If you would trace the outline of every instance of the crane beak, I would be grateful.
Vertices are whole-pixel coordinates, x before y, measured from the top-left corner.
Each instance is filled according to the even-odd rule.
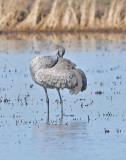
[[[63,58],[63,54],[64,53],[60,52],[60,57]]]

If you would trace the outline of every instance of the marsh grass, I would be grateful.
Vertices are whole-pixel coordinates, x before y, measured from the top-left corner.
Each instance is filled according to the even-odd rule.
[[[102,0],[104,1],[98,0],[77,0],[79,1],[71,0],[56,0],[50,1],[52,0],[47,0],[46,2],[43,0],[27,0],[24,5],[22,4],[21,0],[14,0],[13,3],[8,3],[8,1],[1,0],[0,5],[0,30],[13,30],[24,31],[28,31],[55,30],[121,30],[126,31],[126,0]],[[17,4],[20,4],[20,7],[17,7]]]

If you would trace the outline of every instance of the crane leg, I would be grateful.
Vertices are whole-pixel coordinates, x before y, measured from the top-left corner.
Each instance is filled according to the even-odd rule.
[[[47,110],[49,116],[49,100],[47,90],[48,89],[44,88],[46,96],[47,109]]]
[[[58,88],[57,90],[60,98],[61,109],[61,113],[63,116],[63,102],[60,94],[60,90]]]

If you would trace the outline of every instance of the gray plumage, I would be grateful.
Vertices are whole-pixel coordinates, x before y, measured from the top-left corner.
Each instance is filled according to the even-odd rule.
[[[47,94],[47,88],[56,88],[58,91],[60,97],[60,101],[62,104],[62,100],[60,94],[59,89],[63,89],[65,88],[69,89],[70,94],[76,94],[85,90],[87,85],[87,80],[85,75],[83,71],[79,69],[76,68],[76,65],[69,60],[64,58],[62,58],[65,52],[65,50],[63,46],[57,45],[54,50],[55,50],[55,55],[53,56],[41,56],[43,55],[37,56],[31,61],[30,68],[32,79],[38,84],[44,88],[46,93]],[[46,100],[49,101],[48,99],[48,95],[47,95]]]

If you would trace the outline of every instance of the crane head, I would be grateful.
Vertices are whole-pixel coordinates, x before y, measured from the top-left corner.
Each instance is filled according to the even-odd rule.
[[[57,56],[61,58],[64,56],[65,52],[65,48],[64,47],[60,45],[56,45],[54,48],[55,51],[57,51]]]

